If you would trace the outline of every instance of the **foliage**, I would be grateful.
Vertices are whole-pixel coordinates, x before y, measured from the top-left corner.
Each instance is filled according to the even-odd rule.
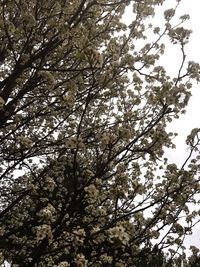
[[[174,2],[177,8],[166,10],[163,15],[164,21],[160,28],[149,23],[153,19],[156,9],[163,4],[164,0],[88,0],[74,1],[3,0],[0,4],[0,62],[0,137],[1,141],[0,242],[1,259],[9,261],[12,266],[46,267],[87,266],[137,266],[145,260],[146,264],[152,260],[152,253],[145,253],[157,242],[157,252],[170,247],[172,257],[182,245],[185,234],[190,233],[194,218],[199,212],[190,212],[188,204],[195,202],[195,194],[199,194],[198,175],[198,158],[192,160],[187,170],[185,167],[193,151],[198,149],[198,129],[194,130],[187,140],[191,153],[189,157],[180,169],[174,164],[169,164],[163,157],[165,147],[174,147],[172,140],[175,134],[166,132],[166,125],[182,113],[189,100],[192,79],[199,80],[199,65],[194,62],[186,62],[185,48],[191,31],[182,27],[182,23],[188,16],[182,16],[177,26],[172,21],[180,1]],[[182,62],[177,68],[178,74],[171,78],[159,61],[165,53],[165,43],[177,45],[182,53]],[[128,24],[123,23],[123,15],[129,5],[132,10],[132,21]]]

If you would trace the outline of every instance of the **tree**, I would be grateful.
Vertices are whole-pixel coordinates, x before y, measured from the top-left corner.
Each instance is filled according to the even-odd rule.
[[[195,202],[195,194],[199,194],[197,157],[186,168],[193,151],[198,149],[198,129],[194,129],[187,140],[191,153],[181,168],[167,162],[163,157],[165,147],[173,147],[173,134],[166,131],[166,125],[183,112],[189,100],[192,79],[199,80],[199,65],[194,62],[186,62],[185,48],[191,31],[183,28],[182,24],[189,16],[182,16],[177,26],[172,23],[179,0],[174,9],[165,10],[163,17],[165,21],[160,28],[148,23],[153,19],[156,8],[163,4],[164,0],[91,0],[72,1],[2,0],[0,6],[0,30],[1,46],[0,51],[1,71],[0,90],[1,164],[0,249],[2,261],[7,260],[13,266],[55,266],[59,267],[70,266],[137,266],[145,259],[146,264],[156,261],[152,254],[161,255],[164,248],[175,247],[171,252],[172,257],[181,246],[185,235],[191,230],[196,212],[190,212],[187,204]],[[165,52],[165,46],[162,40],[177,46],[182,53],[182,61],[175,77],[170,77],[165,69],[159,62]],[[128,25],[122,22],[123,15],[129,5],[132,10],[132,20]],[[185,216],[186,224],[179,222]]]

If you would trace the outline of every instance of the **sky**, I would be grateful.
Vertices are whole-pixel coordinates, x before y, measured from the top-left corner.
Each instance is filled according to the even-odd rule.
[[[174,140],[176,145],[176,149],[172,151],[169,150],[165,152],[167,156],[171,162],[175,162],[180,167],[184,161],[188,154],[187,148],[185,142],[186,137],[190,132],[192,128],[200,128],[200,84],[194,84],[192,88],[192,96],[186,110],[186,114],[179,117],[179,119],[171,123],[168,128],[169,130],[174,132],[178,132],[178,137]],[[193,31],[191,35],[190,41],[186,49],[186,54],[188,59],[200,63],[200,12],[199,14],[200,6],[200,0],[182,0],[179,9],[179,13],[186,13],[190,15],[190,20],[183,24]],[[188,247],[191,245],[195,245],[196,247],[200,248],[200,225],[198,225],[193,229],[193,233],[191,236],[187,236],[185,240],[185,246]],[[178,63],[179,59],[175,53],[172,50],[169,62],[167,62],[172,70],[174,66]],[[172,2],[171,0],[168,2]]]
[[[198,115],[200,112],[200,107],[199,103],[200,95],[200,85],[194,84],[191,90],[192,96],[189,103],[188,107],[186,109],[186,114],[181,116],[178,120],[176,120],[169,125],[168,130],[178,132],[178,136],[175,141],[176,143],[176,150],[173,150],[173,153],[167,152],[168,156],[169,156],[171,161],[176,161],[179,166],[182,164],[187,154],[185,142],[186,137],[190,132],[192,128],[200,128],[200,119]],[[200,5],[200,1],[196,0],[182,0],[179,9],[179,13],[188,13],[191,19],[183,24],[193,31],[191,35],[190,41],[187,45],[186,50],[186,55],[188,60],[192,60],[200,63],[200,55],[199,51],[200,45],[200,16],[199,11]],[[172,73],[175,68],[174,66],[179,63],[179,58],[176,54],[176,51],[170,51],[171,55],[169,57],[169,64],[167,61],[166,64],[170,66]],[[168,2],[172,2],[171,0]]]
[[[174,140],[176,144],[176,150],[170,151],[166,151],[167,156],[171,162],[176,162],[178,166],[181,166],[185,159],[187,155],[187,148],[185,142],[187,136],[190,132],[192,128],[200,128],[200,120],[198,114],[200,114],[200,106],[199,102],[200,96],[200,84],[194,84],[191,90],[192,96],[186,109],[186,114],[180,116],[180,118],[172,122],[168,127],[168,131],[178,132],[178,137]],[[184,14],[190,14],[190,19],[184,22],[182,26],[193,31],[190,37],[189,43],[185,46],[186,61],[194,61],[200,64],[200,11],[200,0],[181,0],[176,13],[175,17],[178,18]],[[167,53],[163,57],[161,63],[166,69],[168,73],[172,76],[176,76],[182,59],[181,56],[180,47],[168,44],[166,46]],[[162,6],[156,9],[155,13],[156,13],[154,21],[155,25],[153,26],[161,26],[164,22],[162,19],[164,10],[170,8],[174,8],[177,3],[177,0],[165,0],[164,7]],[[123,20],[129,23],[132,18],[131,10],[128,10],[125,14]],[[175,25],[179,20],[174,20]]]
[[[177,132],[178,136],[174,140],[177,149],[166,149],[165,155],[170,163],[176,163],[178,167],[182,166],[189,153],[185,141],[187,136],[193,128],[200,128],[200,84],[195,84],[195,82],[191,90],[192,96],[186,109],[186,114],[182,115],[177,119],[171,123],[166,129],[170,132]],[[179,18],[181,15],[188,14],[190,15],[190,19],[184,22],[182,26],[193,31],[190,37],[189,43],[187,45],[185,49],[186,57],[186,61],[194,61],[200,64],[200,11],[200,0],[181,0],[176,13],[175,17]],[[178,70],[182,59],[180,51],[180,47],[170,45],[166,53],[161,61],[162,64],[166,69],[171,76],[176,76]],[[200,222],[193,230],[193,234],[190,236],[186,236],[184,244],[188,249],[192,244],[200,249]],[[176,0],[166,0],[163,6],[156,9],[156,14],[154,22],[159,26],[162,26],[163,20],[161,22],[163,12],[165,9],[174,8],[177,3]],[[131,10],[124,15],[124,22],[131,22]]]

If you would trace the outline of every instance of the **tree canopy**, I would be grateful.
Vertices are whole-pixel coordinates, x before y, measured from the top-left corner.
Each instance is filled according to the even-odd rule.
[[[195,195],[199,194],[198,159],[199,129],[194,129],[186,141],[189,148],[189,156],[180,168],[173,164],[169,164],[164,155],[164,148],[174,148],[173,139],[176,134],[166,131],[167,125],[185,111],[191,94],[192,80],[199,80],[199,64],[186,60],[185,50],[191,31],[184,28],[184,21],[188,19],[188,15],[181,16],[176,24],[173,20],[180,1],[174,1],[174,6],[162,12],[163,25],[152,24],[156,10],[164,5],[165,0],[56,0],[1,0],[0,7],[0,137],[1,141],[0,196],[0,252],[2,264],[6,260],[14,267],[65,267],[69,266],[120,267],[154,266],[164,264],[161,256],[164,249],[169,249],[171,259],[182,246],[185,235],[192,232],[193,220],[198,214],[198,210],[190,210],[191,203],[196,203]],[[166,47],[171,44],[177,46],[183,56],[175,74],[172,78],[161,63]],[[131,21],[125,24],[123,17],[128,8],[131,12]],[[190,158],[195,150],[197,158]]]

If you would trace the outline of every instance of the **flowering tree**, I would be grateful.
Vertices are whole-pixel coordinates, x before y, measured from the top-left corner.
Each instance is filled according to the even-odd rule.
[[[2,0],[0,6],[0,37],[1,41],[0,54],[0,137],[1,141],[0,198],[0,248],[2,264],[6,259],[13,266],[52,266],[56,267],[77,266],[137,266],[145,260],[145,264],[158,264],[151,254],[160,255],[162,248],[170,248],[172,257],[181,246],[186,233],[190,233],[193,223],[193,218],[199,212],[189,211],[188,203],[195,202],[194,196],[199,192],[198,177],[198,165],[195,158],[186,170],[185,166],[193,151],[198,149],[198,129],[193,130],[187,140],[191,154],[180,169],[174,164],[168,164],[167,159],[163,158],[165,147],[173,147],[173,134],[166,131],[167,124],[182,113],[189,100],[192,79],[199,79],[199,65],[193,62],[186,62],[185,48],[191,31],[182,28],[182,22],[187,19],[187,14],[181,17],[177,26],[172,23],[179,1],[174,1],[174,9],[165,10],[163,14],[164,23],[159,27],[151,24],[157,7],[162,6],[164,0],[78,0],[68,1]],[[165,52],[165,46],[162,40],[169,44],[177,45],[182,53],[182,62],[177,66],[178,74],[174,77],[170,77],[165,69],[159,62]],[[133,15],[130,24],[123,23],[123,15],[128,5]],[[185,218],[184,222],[180,224],[180,218]]]

